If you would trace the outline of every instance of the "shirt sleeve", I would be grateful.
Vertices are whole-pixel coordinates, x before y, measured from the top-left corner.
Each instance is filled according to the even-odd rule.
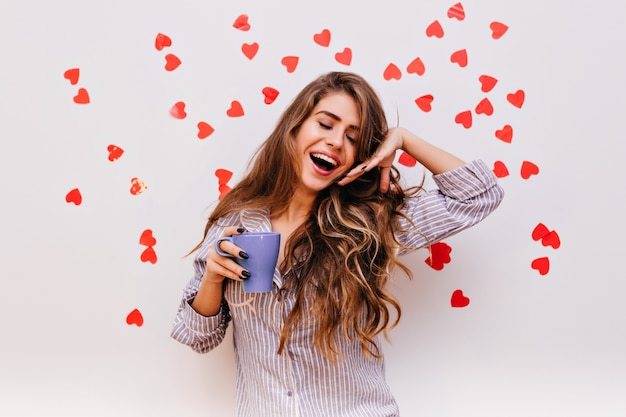
[[[210,247],[217,238],[222,235],[225,225],[213,225],[207,234],[200,249],[196,253],[194,260],[194,275],[183,290],[183,296],[179,305],[171,333],[171,337],[183,344],[190,346],[193,350],[199,353],[207,353],[219,345],[224,339],[228,325],[231,319],[228,305],[224,299],[219,312],[214,316],[207,317],[200,314],[193,309],[191,305],[199,289],[206,267],[206,258]],[[236,224],[235,218],[230,221],[219,222],[225,224]]]
[[[496,177],[483,161],[477,160],[458,168],[433,176],[434,183],[439,187],[406,199],[402,212],[407,218],[400,218],[400,228],[396,235],[400,243],[406,247],[400,250],[401,254],[430,245],[453,235],[480,222],[498,207],[504,195],[503,189],[498,185]]]

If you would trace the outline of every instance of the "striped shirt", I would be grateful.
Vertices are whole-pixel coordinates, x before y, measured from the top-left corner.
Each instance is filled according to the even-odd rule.
[[[318,351],[312,349],[316,319],[311,315],[306,316],[291,338],[286,353],[277,355],[280,332],[287,314],[293,306],[294,299],[287,294],[276,302],[274,298],[286,277],[275,271],[273,291],[268,293],[244,293],[239,282],[225,279],[224,300],[220,313],[211,317],[202,316],[190,307],[199,287],[205,268],[207,253],[214,241],[222,235],[224,226],[240,225],[251,231],[271,231],[271,225],[267,211],[247,210],[222,221],[210,229],[194,261],[195,274],[186,287],[176,316],[171,335],[175,339],[200,353],[207,353],[222,342],[228,325],[232,320],[236,367],[236,388],[238,417],[368,417],[399,416],[398,407],[385,380],[384,360],[368,357],[363,353],[358,340],[340,340],[339,348],[344,357],[332,364]],[[489,168],[481,161],[474,161],[459,168],[433,176],[438,188],[407,199],[403,212],[414,222],[416,227],[410,228],[406,219],[401,221],[401,228],[406,231],[397,234],[398,240],[409,248],[418,249],[446,238],[481,221],[498,206],[503,196],[503,192]]]

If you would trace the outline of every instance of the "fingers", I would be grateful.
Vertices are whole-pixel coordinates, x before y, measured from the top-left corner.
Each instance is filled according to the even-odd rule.
[[[224,278],[227,278],[238,281],[242,281],[250,276],[250,272],[237,263],[233,258],[244,259],[249,258],[246,252],[229,241],[220,241],[219,248],[222,252],[230,254],[232,256],[223,256],[219,254],[211,247],[208,252],[206,262],[206,270],[204,276],[206,280],[217,282],[223,281]],[[234,226],[224,228],[223,237],[239,234],[246,232],[244,228]]]

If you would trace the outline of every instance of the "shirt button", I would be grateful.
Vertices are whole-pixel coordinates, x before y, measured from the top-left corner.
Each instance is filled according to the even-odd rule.
[[[292,397],[293,394],[292,391],[288,391],[287,393],[288,397]]]

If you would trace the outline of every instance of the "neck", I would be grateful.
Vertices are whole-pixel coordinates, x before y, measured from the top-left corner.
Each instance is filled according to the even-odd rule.
[[[280,220],[288,224],[301,224],[309,216],[316,196],[297,192],[293,196],[287,207],[279,214],[275,218]]]

